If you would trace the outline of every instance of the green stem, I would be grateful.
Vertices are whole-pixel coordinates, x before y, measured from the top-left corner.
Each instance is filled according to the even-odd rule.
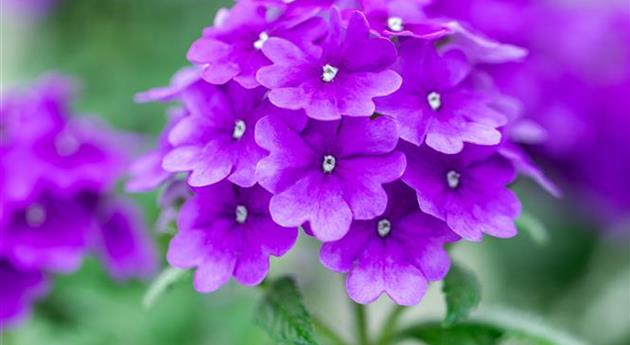
[[[319,333],[330,340],[332,344],[339,345],[347,345],[347,343],[339,334],[330,327],[324,323],[321,319],[314,315],[311,315],[312,321],[315,327]]]
[[[402,314],[407,308],[399,305],[396,305],[390,313],[385,321],[379,337],[376,344],[379,345],[386,345],[390,344],[394,331],[400,318]]]
[[[354,307],[355,323],[356,327],[358,344],[361,345],[370,345],[368,334],[367,321],[366,314],[366,310],[364,305],[356,303],[353,303]]]

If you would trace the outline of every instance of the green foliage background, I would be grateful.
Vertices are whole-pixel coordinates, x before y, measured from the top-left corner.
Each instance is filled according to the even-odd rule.
[[[134,147],[139,153],[150,145],[164,123],[165,105],[137,105],[131,100],[134,93],[155,86],[165,85],[174,71],[186,64],[185,54],[188,47],[206,25],[211,24],[217,8],[226,4],[225,0],[68,0],[60,2],[50,15],[34,20],[2,16],[2,88],[30,82],[43,72],[56,71],[76,76],[84,84],[76,105],[78,111],[103,117],[115,128],[142,133],[147,137],[146,147]],[[630,345],[630,245],[627,238],[617,239],[605,236],[594,226],[567,207],[567,201],[552,200],[527,182],[519,182],[517,188],[524,200],[525,209],[542,220],[549,230],[548,240],[540,244],[524,230],[517,238],[508,240],[487,239],[482,244],[458,244],[453,250],[455,257],[475,272],[483,288],[482,309],[498,306],[521,310],[536,316],[540,323],[556,326],[592,344]],[[253,322],[260,291],[231,284],[216,294],[205,296],[194,292],[189,279],[178,284],[147,311],[140,304],[148,282],[112,282],[95,259],[88,259],[79,272],[70,276],[57,276],[50,297],[37,304],[32,318],[20,327],[3,335],[3,345],[101,345],[272,344],[271,340]],[[285,260],[274,262],[272,276],[284,271],[296,275],[307,306],[335,326],[342,334],[351,335],[341,277],[320,268],[317,256],[318,245],[308,239],[301,239],[299,245]],[[432,290],[422,304],[406,315],[404,322],[441,317],[445,310],[437,288]],[[153,224],[157,215],[156,192],[133,196],[145,209],[147,224]],[[384,300],[369,308],[372,326],[391,305]],[[168,238],[152,232],[163,253]]]

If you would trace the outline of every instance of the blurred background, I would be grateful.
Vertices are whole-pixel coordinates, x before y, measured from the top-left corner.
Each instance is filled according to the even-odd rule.
[[[133,104],[134,93],[156,86],[166,85],[174,71],[187,64],[185,54],[190,44],[213,19],[218,7],[229,5],[227,0],[2,0],[1,89],[24,85],[46,72],[55,71],[74,76],[82,81],[82,92],[76,104],[77,111],[102,117],[115,128],[138,133],[146,138],[146,147],[134,147],[139,154],[149,148],[165,122],[165,106],[157,104]],[[505,240],[487,238],[481,243],[462,243],[452,248],[455,258],[475,271],[483,287],[482,310],[517,310],[533,323],[559,329],[591,344],[630,345],[630,226],[626,217],[610,223],[589,212],[585,204],[600,202],[569,190],[561,200],[554,199],[529,181],[523,179],[514,186],[522,198],[525,211],[540,221],[546,229],[532,227],[539,231],[522,231],[516,238]],[[76,344],[160,345],[211,344],[271,344],[270,340],[251,320],[261,291],[241,287],[233,283],[212,295],[200,295],[193,290],[190,279],[180,282],[160,298],[150,310],[145,310],[140,303],[149,283],[140,281],[113,282],[95,259],[87,259],[77,274],[55,277],[51,295],[36,304],[32,317],[17,328],[3,334],[3,345]],[[288,256],[273,262],[271,275],[294,274],[303,290],[306,306],[347,336],[351,335],[351,322],[341,277],[322,268],[318,260],[318,243],[303,236]],[[601,28],[611,22],[605,19],[574,24],[594,44],[585,49],[592,54],[594,67],[628,75],[613,62],[595,58],[610,55],[599,42],[600,38],[625,37],[614,28]],[[404,322],[441,318],[444,311],[439,284],[435,284],[423,302],[405,314]],[[158,215],[157,192],[132,196],[144,208],[147,225],[154,224]],[[370,322],[376,326],[392,303],[383,298],[369,308]],[[567,25],[549,21],[536,31],[552,35]],[[618,102],[626,102],[621,126],[628,126],[630,115],[627,111],[630,97],[627,87]],[[612,148],[610,152],[602,152],[606,160],[623,161],[624,150]],[[619,11],[630,11],[630,2],[613,1],[603,6]],[[627,201],[629,175],[621,175],[622,181],[606,181],[621,187]],[[555,170],[553,161],[545,161],[553,180],[562,181],[562,172]],[[168,235],[152,232],[164,253]],[[568,10],[584,5],[581,1],[563,2]],[[619,207],[622,215],[627,216],[630,206],[622,201]],[[604,117],[607,108],[600,108],[599,116]],[[564,44],[561,35],[555,43]],[[510,1],[521,5],[529,1]]]

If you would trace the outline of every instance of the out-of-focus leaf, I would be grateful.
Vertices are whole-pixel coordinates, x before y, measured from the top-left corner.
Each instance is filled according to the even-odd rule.
[[[517,333],[513,333],[511,334],[507,334],[502,337],[498,345],[555,345],[554,343],[548,340],[542,339],[535,337],[523,334]]]
[[[273,282],[268,286],[267,291],[257,310],[256,321],[259,325],[267,331],[270,336],[277,344],[304,345],[316,345],[315,336],[311,317],[302,302],[301,295],[293,279],[289,277],[281,277]]]
[[[547,229],[543,222],[535,216],[524,211],[516,221],[517,226],[520,231],[525,232],[531,237],[534,242],[540,245],[546,245],[549,241],[549,234]]]
[[[578,339],[551,325],[549,321],[542,318],[540,316],[517,310],[505,308],[485,308],[474,313],[474,322],[486,325],[490,325],[504,331],[505,334],[500,345],[586,345],[586,343]]]
[[[147,309],[151,308],[157,299],[174,284],[178,281],[185,276],[188,271],[172,267],[168,267],[160,273],[160,274],[153,282],[149,287],[143,298],[142,303],[144,308]]]
[[[468,314],[479,304],[481,297],[481,288],[479,283],[473,273],[467,269],[455,263],[454,262],[446,278],[444,279],[443,288],[447,306],[447,312],[443,323],[448,326],[453,324],[468,317]]]
[[[404,339],[414,339],[430,345],[498,345],[504,332],[498,328],[489,325],[473,323],[459,324],[453,326],[447,327],[439,323],[435,322],[420,325],[409,328],[400,334],[399,338]]]
[[[438,322],[428,322],[412,326],[400,332],[395,338],[402,340],[416,340],[427,345],[584,345],[583,343],[570,338],[563,334],[551,331],[547,328],[543,330],[532,326],[527,321],[523,326],[512,325],[509,321],[505,323],[492,321],[481,318],[462,322],[451,326],[445,326]]]

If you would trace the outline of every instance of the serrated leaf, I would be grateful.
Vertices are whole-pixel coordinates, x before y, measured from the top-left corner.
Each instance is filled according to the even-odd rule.
[[[533,215],[529,213],[523,212],[519,218],[515,221],[519,230],[527,233],[531,237],[533,241],[540,245],[546,245],[549,241],[549,233],[546,227],[542,221]]]
[[[444,280],[443,287],[443,292],[445,296],[447,308],[447,312],[444,321],[444,325],[448,326],[467,318],[470,312],[479,305],[481,297],[481,288],[474,274],[470,271],[454,262],[447,276]]]
[[[145,309],[151,308],[157,299],[175,283],[185,276],[188,271],[172,267],[168,267],[161,272],[158,276],[151,284],[143,297],[142,304]]]
[[[311,317],[302,302],[301,295],[293,279],[289,277],[281,277],[273,282],[268,286],[267,291],[257,310],[256,319],[257,324],[267,331],[276,344],[297,345],[317,345]]]
[[[502,338],[504,333],[498,328],[482,324],[471,323],[465,324],[458,324],[450,327],[446,327],[439,323],[435,322],[420,325],[412,327],[403,332],[399,337],[403,339],[413,339],[421,341],[428,345],[498,345]]]

